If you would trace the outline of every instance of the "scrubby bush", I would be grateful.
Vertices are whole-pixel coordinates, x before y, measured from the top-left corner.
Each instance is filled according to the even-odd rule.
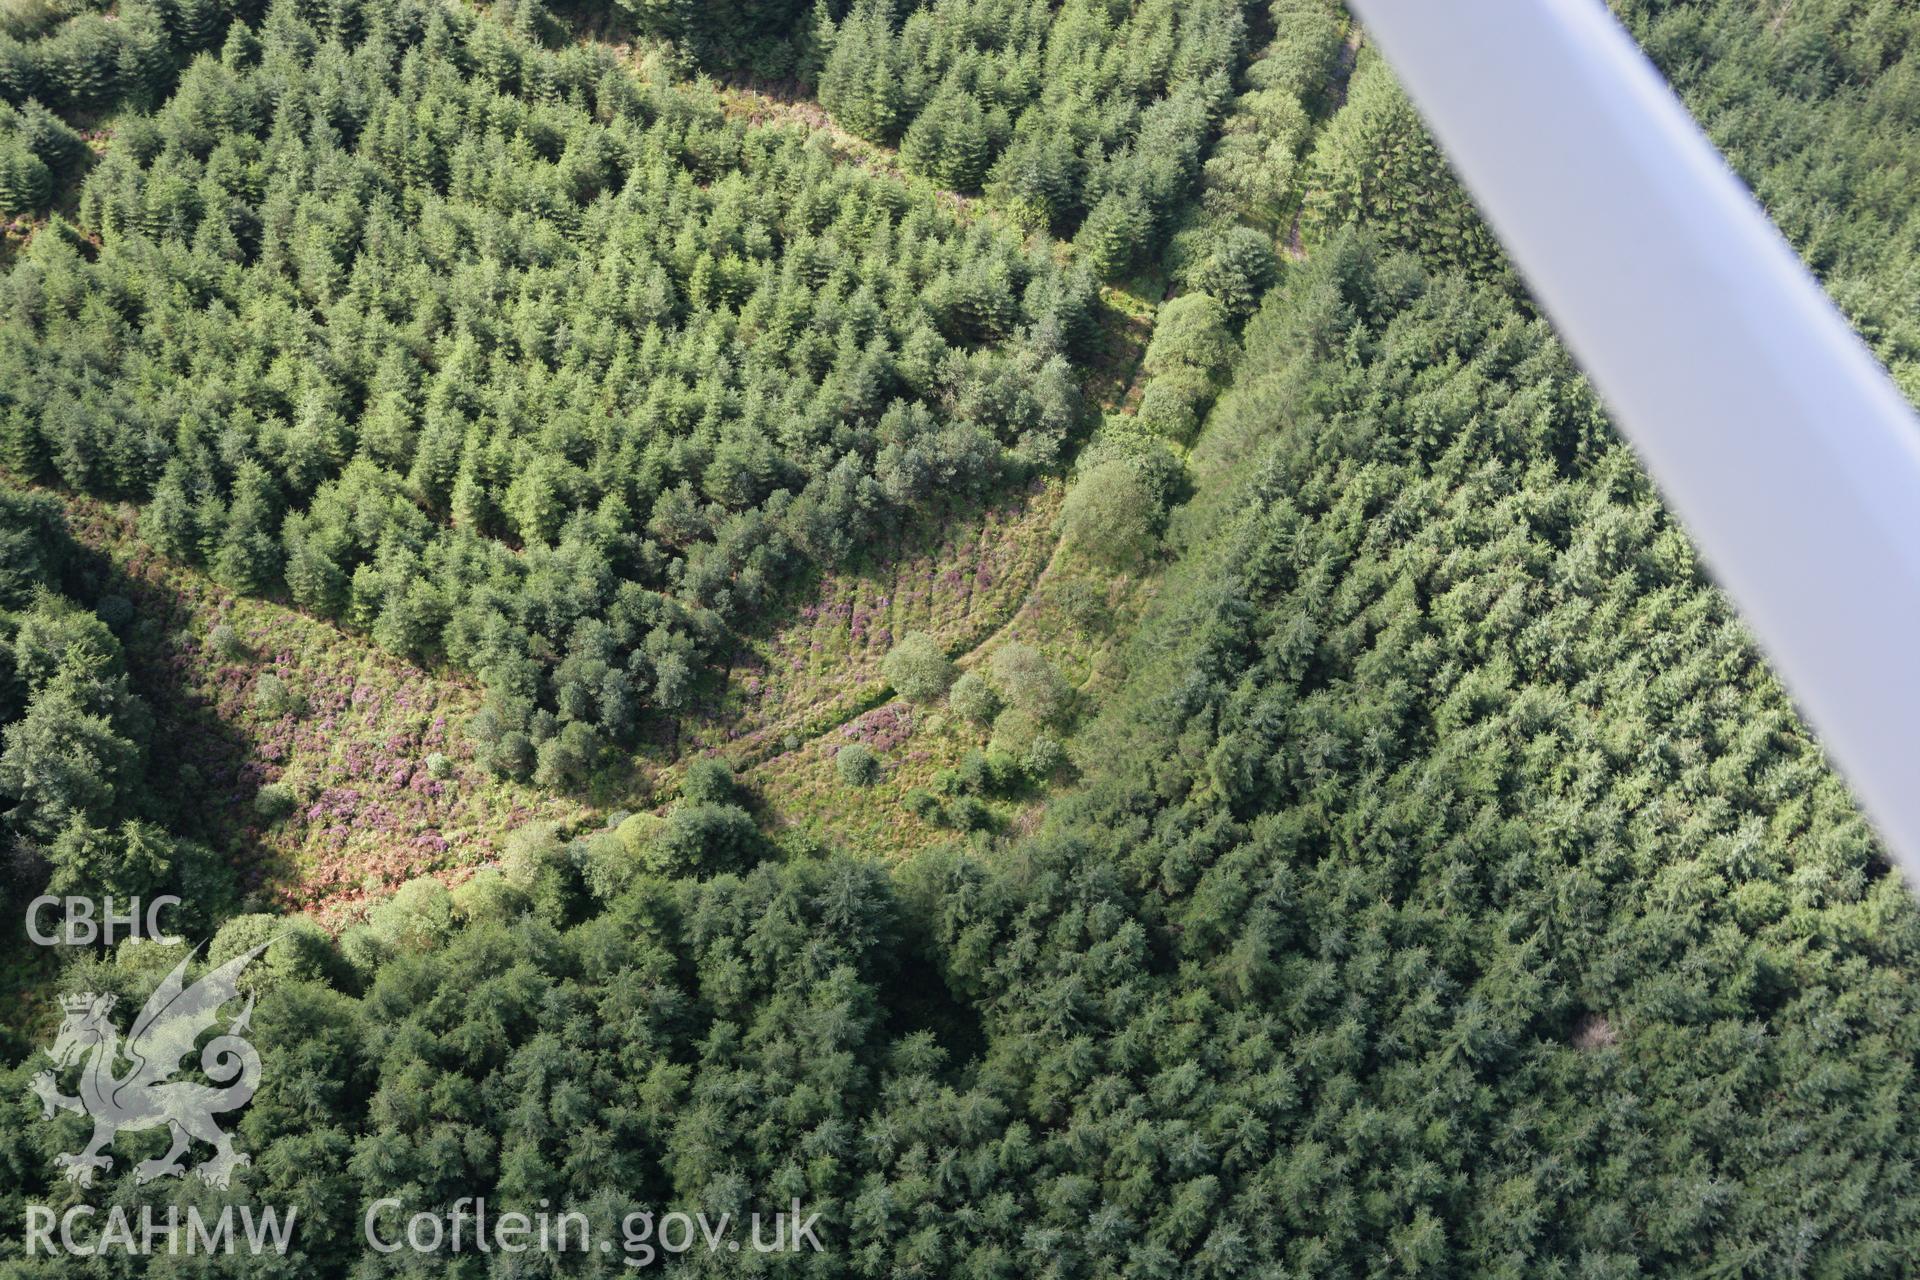
[[[742,869],[759,851],[762,837],[748,812],[734,805],[696,804],[677,806],[645,848],[642,859],[648,871],[667,876],[708,876]]]
[[[1249,70],[1249,80],[1259,89],[1279,91],[1302,103],[1313,103],[1339,82],[1336,74],[1343,38],[1343,10],[1336,0],[1270,0],[1266,14],[1272,29],[1272,40]]]
[[[515,730],[503,734],[486,758],[491,768],[502,775],[519,780],[525,780],[533,774],[536,762],[536,752],[531,738],[526,733]]]
[[[1001,747],[990,744],[985,754],[990,789],[996,793],[1007,793],[1020,787],[1024,781],[1022,764],[1019,757]]]
[[[536,916],[554,927],[563,926],[575,918],[582,906],[582,888],[580,876],[556,825],[550,822],[534,822],[517,829],[505,840],[500,867],[509,885],[525,893]]]
[[[994,789],[995,777],[984,752],[974,748],[964,755],[957,768],[959,789],[966,794],[983,795]]]
[[[1236,100],[1204,169],[1206,210],[1218,219],[1237,218],[1274,228],[1291,202],[1300,168],[1299,155],[1311,132],[1309,117],[1299,102],[1290,92],[1256,88]],[[1254,233],[1270,252],[1266,236]]]
[[[368,925],[377,936],[397,950],[404,952],[420,952],[436,948],[451,935],[454,923],[453,900],[445,886],[431,876],[423,876],[407,881],[389,899],[373,908],[368,917]]]
[[[912,632],[904,636],[885,657],[882,664],[882,673],[898,694],[914,703],[929,703],[944,695],[954,678],[954,667],[933,637],[922,632]]]
[[[869,786],[878,781],[881,773],[881,763],[878,756],[866,744],[857,742],[844,745],[837,753],[835,759],[836,770],[842,781],[851,786],[862,787]]]
[[[1153,493],[1136,468],[1127,461],[1116,459],[1102,462],[1078,478],[1069,493],[1062,512],[1063,544],[1073,553],[1109,567],[1120,568],[1134,566],[1156,546],[1162,513]]]
[[[1059,741],[1044,734],[1038,734],[1030,742],[1021,760],[1021,768],[1036,781],[1044,781],[1052,776],[1065,761],[1065,749]]]
[[[362,980],[368,979],[393,956],[394,948],[365,923],[346,928],[342,933],[338,945],[342,958]]]
[[[340,960],[325,929],[308,917],[297,915],[242,914],[230,918],[215,935],[207,947],[206,962],[218,966],[264,945],[265,949],[241,974],[240,988],[244,995],[257,995],[289,982],[327,981],[340,973]]]
[[[1211,377],[1223,372],[1232,362],[1235,346],[1228,322],[1228,313],[1221,301],[1206,293],[1191,292],[1172,299],[1161,308],[1154,325],[1153,332],[1142,366],[1149,375],[1157,376],[1176,369],[1192,369]]]
[[[1211,383],[1203,376],[1178,371],[1167,375],[1150,379],[1143,390],[1135,415],[1140,427],[1163,439],[1182,445],[1190,443],[1197,433],[1201,413],[1212,393]]]
[[[1023,708],[1009,707],[994,720],[989,747],[1010,757],[1023,757],[1042,734],[1043,726],[1039,718]]]
[[[536,751],[531,737],[517,725],[517,719],[490,701],[466,721],[465,732],[473,747],[476,760],[483,767],[495,773],[518,779],[530,777],[536,763]]]
[[[948,814],[953,826],[962,831],[980,831],[990,828],[993,821],[992,810],[979,798],[969,795],[958,798],[948,808]]]
[[[252,705],[259,714],[269,718],[304,715],[307,708],[306,696],[287,681],[272,672],[261,674],[256,680],[252,696]]]
[[[635,857],[640,857],[649,845],[665,826],[665,820],[657,815],[649,813],[636,813],[622,820],[615,829],[616,834],[630,854]]]
[[[577,860],[587,889],[596,899],[605,902],[617,897],[643,868],[641,860],[614,831],[600,830],[581,841]]]
[[[1069,706],[1072,690],[1039,650],[1024,642],[1009,642],[996,650],[989,661],[989,668],[996,690],[1011,707],[1023,711],[1042,723],[1053,723],[1063,718]]]
[[[508,921],[526,911],[531,901],[523,891],[513,886],[502,872],[494,868],[483,868],[451,890],[451,900],[457,918],[465,923],[489,920]]]
[[[263,913],[247,913],[234,916],[222,925],[208,945],[206,958],[209,963],[217,966],[271,941],[287,922],[280,917]]]
[[[564,862],[565,856],[557,825],[550,822],[533,822],[519,827],[507,836],[501,855],[500,867],[509,884],[522,889],[530,889],[545,871]]]
[[[737,786],[733,769],[727,761],[714,757],[702,757],[689,764],[681,788],[682,801],[689,804],[731,804],[737,800]]]
[[[975,672],[965,672],[955,680],[948,693],[948,705],[954,712],[970,722],[983,725],[989,723],[1000,708],[1000,699],[986,680]]]

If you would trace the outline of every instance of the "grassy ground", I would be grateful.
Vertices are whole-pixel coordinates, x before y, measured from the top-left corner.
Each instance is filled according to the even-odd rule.
[[[933,788],[936,776],[987,746],[991,733],[939,705],[915,705],[889,694],[877,672],[884,648],[868,642],[859,667],[864,679],[838,701],[869,708],[801,740],[787,739],[778,753],[749,760],[742,779],[758,796],[772,828],[795,828],[817,839],[895,859],[955,837],[947,815],[924,819],[909,811],[908,791]],[[907,601],[907,609],[939,613],[940,587],[956,594],[966,585],[967,570],[992,561],[1045,562],[1000,622],[968,643],[954,643],[963,628],[906,627],[936,634],[962,671],[981,667],[1003,644],[1018,642],[1038,648],[1074,688],[1077,713],[1089,711],[1123,678],[1122,639],[1156,592],[1152,565],[1137,574],[1101,571],[1057,552],[1050,520],[1043,530],[1021,521],[990,527],[929,566],[902,574],[909,584],[927,582],[923,599]],[[1024,829],[1036,823],[1049,791],[1044,785],[986,798],[990,830]],[[878,782],[862,788],[841,780],[834,762],[843,746],[862,741],[879,755],[884,769]],[[894,601],[894,595],[875,595],[875,583],[838,583],[846,595],[825,625],[835,628],[854,598]],[[828,659],[811,668],[813,688],[833,688],[845,667]],[[961,615],[977,627],[993,615],[984,610]],[[1070,763],[1052,782],[1069,782],[1074,769]],[[1071,756],[1071,720],[1062,730]]]
[[[916,630],[930,634],[952,655],[967,653],[1008,622],[1023,604],[1050,556],[1063,487],[1054,481],[981,510],[955,510],[893,546],[874,548],[865,569],[823,576],[807,603],[767,638],[750,642],[729,670],[725,701],[693,726],[686,746],[694,752],[715,752],[744,769],[823,734],[888,698],[879,664],[898,638]]]

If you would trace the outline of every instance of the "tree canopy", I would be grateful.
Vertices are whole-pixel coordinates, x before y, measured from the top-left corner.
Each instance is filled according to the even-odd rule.
[[[837,126],[898,148],[901,165],[986,202],[960,203],[804,130],[743,123],[705,83],[654,82],[527,0],[479,13],[423,1],[134,4],[0,12],[0,200],[31,232],[0,278],[0,807],[14,891],[182,892],[210,963],[270,944],[247,978],[261,1087],[238,1122],[248,1200],[298,1206],[302,1226],[286,1259],[209,1258],[209,1275],[491,1274],[500,1258],[412,1259],[363,1247],[366,1204],[579,1207],[605,1240],[631,1210],[818,1211],[823,1253],[683,1257],[686,1273],[1155,1280],[1159,1277],[1897,1275],[1920,1253],[1919,913],[1847,792],[1378,59],[1326,3],[623,1],[626,21],[698,65],[814,85]],[[488,698],[468,729],[482,758],[551,791],[591,789],[604,758],[711,693],[754,619],[937,504],[1068,462],[1084,420],[1080,375],[1117,353],[1094,326],[1095,284],[1165,251],[1164,267],[1067,492],[1031,603],[959,648],[928,632],[877,639],[849,697],[858,715],[783,749],[838,813],[877,808],[944,841],[900,859],[796,829],[750,758],[685,744],[584,819],[526,819],[444,878],[412,878],[333,936],[253,910],[169,789],[166,726],[130,664],[143,621],[61,519],[77,492],[137,505],[139,545],[237,592],[276,595],[411,660],[477,674]],[[1884,5],[1623,2],[1618,8],[1902,380],[1913,385],[1910,144],[1917,22]],[[0,1086],[0,1219],[68,1194],[53,1158],[85,1140],[83,1117],[43,1118],[28,1083],[49,1064],[10,1024]],[[179,954],[143,943],[70,956],[55,985],[140,1002]],[[1127,626],[1095,660],[1041,623],[1114,602]],[[6,1235],[0,1265],[26,1277],[138,1273],[120,1257],[31,1259]],[[103,1204],[163,1203],[121,1159],[92,1194]],[[292,720],[306,691],[262,675],[245,698]],[[248,641],[216,627],[203,651],[236,662]],[[247,820],[272,823],[289,798],[262,787]]]
[[[144,504],[143,533],[156,548],[240,591],[274,593],[363,631],[393,653],[478,673],[493,699],[474,733],[499,769],[577,786],[606,742],[632,742],[649,715],[687,709],[726,630],[772,606],[807,564],[840,564],[937,494],[977,496],[1010,474],[1052,464],[1081,410],[1069,358],[1090,332],[1091,283],[987,223],[965,224],[891,183],[840,165],[799,131],[742,127],[689,90],[637,84],[603,48],[548,51],[487,20],[419,2],[317,23],[287,3],[191,66],[162,110],[127,117],[79,192],[79,219],[102,243],[43,233],[9,275],[0,343],[0,458],[21,474]]]

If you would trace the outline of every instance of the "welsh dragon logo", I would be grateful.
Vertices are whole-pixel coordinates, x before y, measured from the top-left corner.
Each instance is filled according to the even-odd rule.
[[[269,944],[264,944],[215,968],[188,988],[183,979],[192,955],[181,961],[146,1001],[124,1042],[109,1017],[116,998],[89,993],[61,998],[65,1017],[49,1056],[61,1071],[83,1060],[77,1097],[61,1094],[55,1071],[41,1071],[29,1086],[50,1118],[57,1108],[86,1114],[95,1122],[91,1140],[81,1152],[56,1157],[67,1178],[83,1187],[91,1186],[95,1170],[108,1171],[114,1162],[104,1151],[120,1130],[137,1131],[164,1125],[170,1129],[172,1147],[163,1155],[134,1166],[138,1183],[184,1173],[183,1158],[195,1138],[213,1146],[216,1153],[193,1169],[211,1187],[227,1188],[233,1169],[251,1163],[213,1118],[247,1104],[257,1088],[261,1069],[259,1055],[241,1033],[248,1029],[253,999],[200,1051],[200,1069],[214,1085],[171,1080],[204,1031],[214,1024],[222,1007],[237,998],[239,973]]]

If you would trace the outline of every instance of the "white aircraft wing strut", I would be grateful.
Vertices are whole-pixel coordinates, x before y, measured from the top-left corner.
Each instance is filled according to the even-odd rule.
[[[1656,71],[1598,0],[1352,0],[1492,226],[1855,790],[1911,884],[1920,887],[1920,421]]]

